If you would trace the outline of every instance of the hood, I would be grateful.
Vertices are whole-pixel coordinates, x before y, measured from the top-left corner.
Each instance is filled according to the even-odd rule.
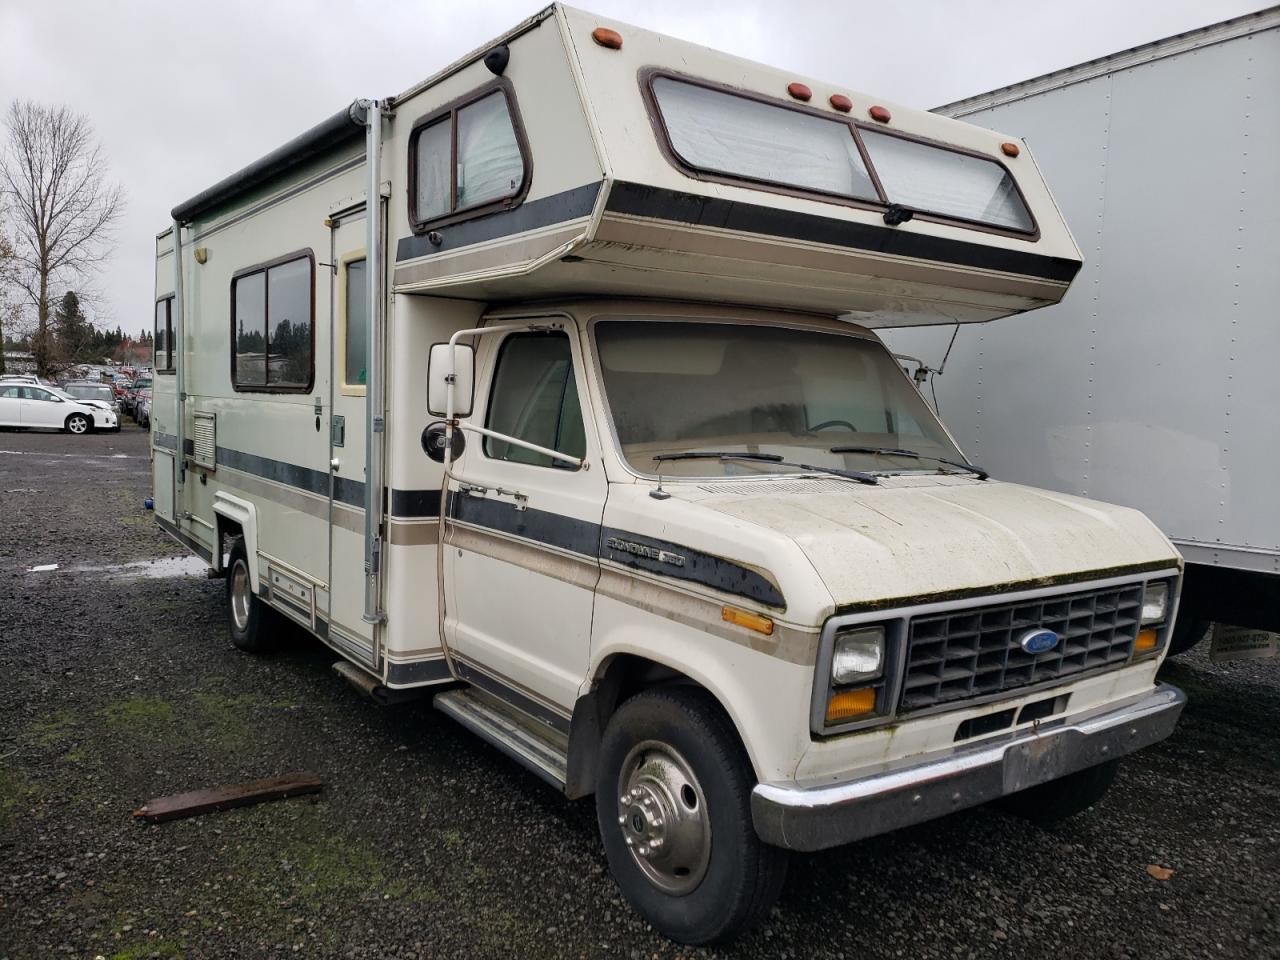
[[[867,604],[1047,582],[1083,575],[1113,576],[1117,568],[1174,566],[1181,562],[1175,548],[1146,517],[1134,510],[999,481],[947,476],[884,476],[878,486],[856,486],[840,480],[792,479],[711,482],[686,491],[703,507],[788,537],[804,553],[838,605]]]

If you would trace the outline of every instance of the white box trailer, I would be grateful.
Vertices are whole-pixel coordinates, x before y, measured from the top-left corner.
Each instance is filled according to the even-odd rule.
[[[1168,540],[1139,513],[991,479],[968,463],[872,329],[887,324],[985,321],[1059,302],[1081,257],[1029,152],[1008,137],[555,5],[400,96],[359,102],[173,210],[174,225],[157,238],[157,351],[153,438],[157,520],[226,577],[229,632],[243,649],[263,649],[285,616],[340,654],[339,672],[381,700],[427,691],[438,707],[571,797],[594,794],[607,858],[624,894],[659,930],[688,943],[726,938],[766,914],[784,877],[787,850],[835,846],[996,798],[1043,817],[1081,811],[1107,787],[1118,758],[1169,734],[1184,698],[1154,678],[1174,622],[1182,562]]]
[[[959,329],[943,375],[933,378],[939,409],[974,459],[1003,478],[1140,508],[1170,536],[1188,562],[1175,651],[1201,638],[1210,622],[1280,632],[1280,500],[1273,489],[1280,464],[1280,397],[1272,383],[1271,361],[1280,351],[1280,182],[1280,116],[1270,98],[1280,86],[1280,9],[1275,7],[937,108],[938,113],[995,128],[1018,130],[1032,147],[1084,249],[1084,270],[1063,302],[1017,322]],[[893,347],[938,367],[954,329],[893,333]]]

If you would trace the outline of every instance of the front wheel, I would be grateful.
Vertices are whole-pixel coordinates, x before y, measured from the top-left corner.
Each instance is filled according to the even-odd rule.
[[[780,891],[786,875],[787,852],[763,843],[754,832],[749,800],[755,777],[734,728],[716,701],[703,689],[679,686],[644,692],[625,702],[610,720],[602,741],[596,791],[597,817],[611,872],[629,903],[662,934],[687,945],[729,940],[765,919]]]
[[[82,435],[88,433],[91,427],[91,422],[88,417],[82,414],[76,413],[68,416],[65,423],[65,429],[70,433],[78,435]]]
[[[1004,797],[998,803],[1008,812],[1044,827],[1049,827],[1089,809],[1105,795],[1116,778],[1119,766],[1119,760],[1112,760]]]

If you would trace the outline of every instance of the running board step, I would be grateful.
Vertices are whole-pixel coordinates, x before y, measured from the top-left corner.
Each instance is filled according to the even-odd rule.
[[[531,772],[558,789],[563,790],[567,779],[567,743],[549,740],[527,725],[516,711],[470,689],[457,689],[436,694],[433,701],[435,707],[514,759]]]

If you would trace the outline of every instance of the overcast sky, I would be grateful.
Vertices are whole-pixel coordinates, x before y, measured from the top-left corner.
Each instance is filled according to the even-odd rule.
[[[199,4],[185,0],[0,0],[0,100],[20,98],[67,105],[89,117],[103,143],[112,174],[125,188],[129,207],[117,233],[115,254],[97,281],[99,322],[135,331],[151,323],[154,237],[167,223],[170,208],[323,119],[357,96],[380,97],[399,92],[545,6],[538,0],[473,0],[466,2],[380,0],[218,0]],[[776,0],[582,0],[579,5],[609,16],[899,102],[927,108],[1265,7],[1263,0],[992,0]]]

